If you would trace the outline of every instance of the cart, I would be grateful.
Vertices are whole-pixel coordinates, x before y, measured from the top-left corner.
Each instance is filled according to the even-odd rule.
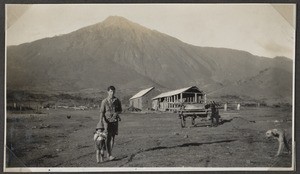
[[[212,113],[210,108],[209,105],[205,105],[204,103],[192,103],[184,104],[184,102],[178,111],[179,115],[179,119],[181,120],[181,126],[183,129],[186,125],[186,119],[189,117],[191,117],[191,123],[194,127],[195,125],[195,120],[197,117],[211,119]]]

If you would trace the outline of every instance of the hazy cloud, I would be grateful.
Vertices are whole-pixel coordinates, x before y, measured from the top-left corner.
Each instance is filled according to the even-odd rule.
[[[270,42],[264,45],[265,50],[271,53],[275,53],[278,56],[287,55],[285,56],[290,55],[289,58],[292,58],[293,54],[292,56],[293,50],[291,48],[281,45],[275,42]]]

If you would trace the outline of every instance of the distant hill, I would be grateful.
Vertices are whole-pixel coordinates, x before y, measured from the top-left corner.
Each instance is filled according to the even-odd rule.
[[[282,57],[272,59],[253,55],[247,52],[223,48],[217,48],[199,47],[187,44],[175,38],[132,22],[122,17],[111,16],[104,21],[78,30],[68,34],[39,40],[29,43],[8,47],[7,54],[7,89],[58,90],[73,91],[93,88],[105,90],[108,85],[113,84],[122,90],[132,94],[138,90],[151,86],[163,89],[174,89],[192,85],[197,85],[206,92],[221,91],[218,95],[228,92],[231,87],[235,92],[245,94],[260,93],[267,98],[279,98],[282,94],[276,90],[291,90],[290,81],[292,77],[292,60]],[[273,73],[289,81],[276,80]],[[267,84],[260,85],[260,80],[266,81],[266,79],[272,80]],[[243,81],[252,78],[257,79],[251,83],[252,88],[249,87],[251,80]],[[242,81],[243,85],[231,86]],[[268,87],[268,94],[262,91]],[[263,86],[260,88],[254,89],[255,86]],[[287,95],[291,93],[287,91]]]
[[[254,99],[263,100],[269,103],[292,103],[292,86],[293,80],[290,72],[277,68],[268,68],[263,70],[257,75],[250,78],[244,79],[246,80],[236,82],[223,88],[217,90],[210,93],[209,96],[221,96],[222,94],[238,96],[248,96]]]

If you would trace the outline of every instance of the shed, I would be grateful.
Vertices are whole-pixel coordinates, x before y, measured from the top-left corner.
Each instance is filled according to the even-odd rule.
[[[152,107],[154,110],[167,111],[167,110],[171,111],[178,110],[183,102],[188,103],[206,103],[206,93],[205,95],[203,91],[200,91],[198,87],[194,86],[190,86],[190,87],[183,88],[163,93],[153,98],[152,99]]]
[[[130,107],[133,107],[141,109],[141,110],[150,109],[152,108],[152,103],[151,99],[159,93],[155,90],[155,87],[151,87],[140,91],[133,96],[129,99],[130,105]]]

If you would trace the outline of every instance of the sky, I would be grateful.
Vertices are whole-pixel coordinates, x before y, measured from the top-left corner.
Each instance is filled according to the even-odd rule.
[[[247,51],[255,55],[267,57],[285,56],[294,60],[295,40],[295,4],[187,4],[72,4],[42,4],[26,5],[8,4],[6,7],[6,41],[7,45],[16,45],[37,40],[43,38],[66,34],[86,26],[101,22],[109,16],[122,16],[134,22],[149,28],[172,36],[186,43],[198,46],[221,47]]]

